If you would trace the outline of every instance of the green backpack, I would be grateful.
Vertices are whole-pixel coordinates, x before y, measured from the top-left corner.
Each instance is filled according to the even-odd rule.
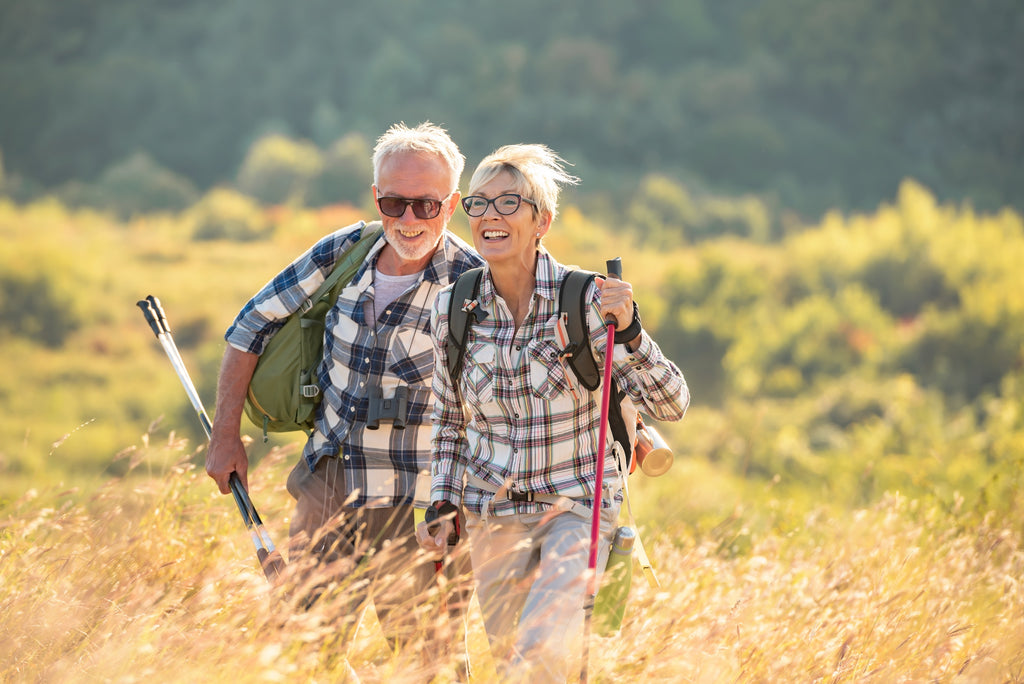
[[[584,388],[592,392],[598,389],[602,380],[602,373],[593,357],[586,323],[588,303],[585,298],[588,286],[597,274],[589,271],[570,269],[559,287],[559,311],[561,316],[565,317],[569,343],[562,352],[574,374]],[[448,349],[457,351],[447,355],[447,366],[454,385],[461,373],[469,329],[469,317],[477,315],[464,310],[464,303],[476,300],[483,272],[483,267],[468,270],[456,280],[449,300],[448,321]],[[633,470],[633,441],[622,412],[622,402],[626,400],[626,394],[619,391],[612,377],[608,417],[609,425],[613,438],[624,449],[627,472]]]
[[[360,238],[336,263],[333,270],[313,296],[304,303],[269,340],[259,358],[249,385],[244,410],[250,421],[263,430],[264,442],[268,432],[313,431],[316,409],[321,400],[321,389],[317,380],[317,370],[322,359],[325,332],[324,323],[327,312],[333,307],[340,292],[350,281],[383,231],[381,222],[365,224]]]

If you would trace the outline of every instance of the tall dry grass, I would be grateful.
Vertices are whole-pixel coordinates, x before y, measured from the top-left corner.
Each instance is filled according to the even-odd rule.
[[[1024,682],[1024,558],[1017,521],[965,513],[891,495],[875,506],[840,518],[814,512],[796,529],[763,533],[744,544],[695,539],[666,522],[647,540],[663,586],[655,590],[636,576],[626,621],[619,637],[592,637],[591,681],[740,682]],[[172,435],[163,445],[143,444],[120,455],[135,467],[94,493],[34,491],[6,509],[0,528],[0,680],[8,682],[406,682],[451,680],[458,664],[431,653],[426,666],[417,646],[397,654],[389,649],[372,618],[343,611],[345,586],[307,611],[265,581],[229,497],[220,497],[197,463],[197,454]],[[280,544],[290,506],[281,484],[294,453],[275,451],[252,474],[253,497]],[[475,681],[497,681],[474,602],[470,615],[468,640]],[[410,602],[409,613],[419,615],[424,633],[432,627],[433,606]]]

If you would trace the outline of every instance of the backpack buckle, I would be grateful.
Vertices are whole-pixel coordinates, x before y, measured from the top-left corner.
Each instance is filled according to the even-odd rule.
[[[301,390],[302,396],[306,398],[313,398],[317,397],[320,393],[320,386],[311,384],[309,385],[302,385]]]
[[[507,500],[515,502],[534,502],[534,492],[523,492],[513,488],[509,488],[506,493]]]

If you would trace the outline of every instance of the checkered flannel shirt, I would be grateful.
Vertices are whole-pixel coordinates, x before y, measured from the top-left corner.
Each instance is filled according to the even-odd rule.
[[[386,240],[381,237],[325,319],[326,331],[323,361],[317,375],[324,396],[317,413],[314,431],[302,451],[312,472],[322,457],[341,458],[348,494],[357,491],[351,505],[357,507],[388,507],[412,502],[417,473],[430,469],[430,429],[427,423],[433,403],[431,376],[433,369],[429,314],[435,295],[461,273],[484,262],[468,244],[446,230],[442,244],[416,284],[378,314],[376,329],[364,316],[365,302],[374,297],[373,268]],[[324,237],[266,284],[243,308],[225,335],[227,342],[239,350],[260,354],[269,338],[320,286],[342,254],[359,239],[365,224],[361,222]],[[378,430],[367,430],[367,389],[379,385],[384,398],[392,397],[400,384],[410,388],[405,430],[394,430],[390,421],[381,421]]]
[[[567,270],[542,250],[538,256],[535,291],[530,310],[517,331],[510,310],[496,294],[489,271],[484,272],[477,301],[487,318],[470,326],[457,393],[447,370],[448,305],[452,288],[443,289],[431,314],[435,359],[433,387],[435,395],[431,500],[461,501],[470,511],[480,515],[484,502],[507,481],[519,492],[562,495],[592,507],[595,486],[597,442],[599,438],[601,389],[591,393],[583,388],[566,363],[560,361],[554,328],[558,317],[558,287]],[[681,420],[689,403],[689,392],[680,369],[666,357],[645,331],[634,353],[619,344],[613,350],[613,375],[621,391],[626,392],[639,410],[659,420]],[[603,369],[607,338],[599,308],[600,292],[593,283],[588,290],[588,324],[594,358]],[[494,515],[521,514],[543,511],[547,504],[496,499],[491,511]],[[604,482],[612,482],[618,473],[609,433],[604,452]],[[463,477],[467,471],[488,483],[492,493],[467,484],[463,497]],[[605,506],[614,505],[610,497],[604,499]]]

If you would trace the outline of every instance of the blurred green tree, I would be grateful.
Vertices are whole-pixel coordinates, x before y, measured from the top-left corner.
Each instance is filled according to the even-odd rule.
[[[306,186],[323,168],[322,153],[312,143],[296,141],[280,135],[269,135],[258,140],[249,151],[238,173],[236,184],[239,190],[265,204],[281,204],[301,199]]]

